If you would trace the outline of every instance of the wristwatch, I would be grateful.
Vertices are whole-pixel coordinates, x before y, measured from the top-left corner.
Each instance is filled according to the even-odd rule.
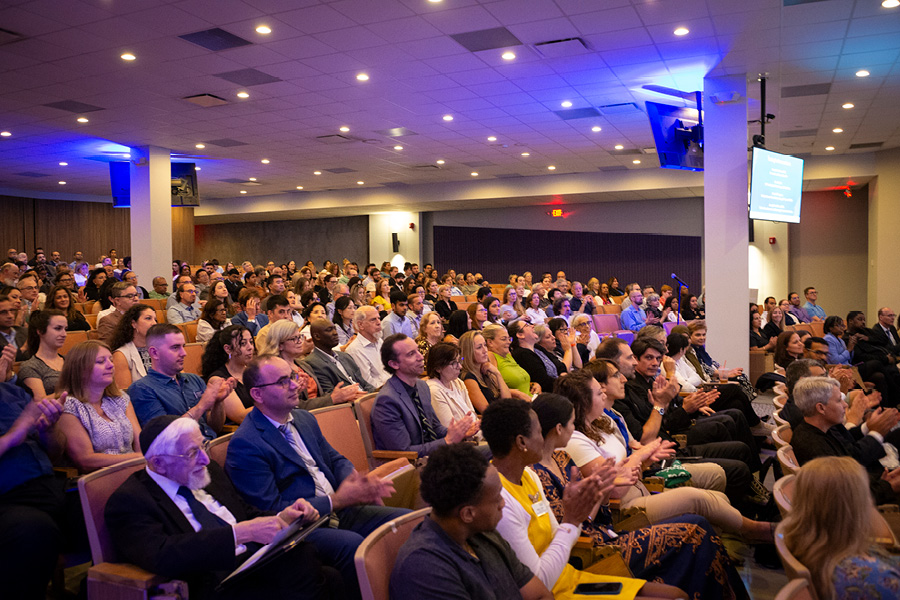
[[[665,408],[656,406],[653,406],[654,410],[660,414],[662,417],[665,413]]]

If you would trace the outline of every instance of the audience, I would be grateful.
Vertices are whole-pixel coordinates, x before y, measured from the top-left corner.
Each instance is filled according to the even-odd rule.
[[[215,334],[206,346],[201,361],[201,378],[208,383],[213,376],[226,380],[233,378],[235,383],[234,389],[223,401],[226,420],[232,423],[240,424],[253,407],[252,399],[247,388],[243,382],[243,373],[249,363],[253,358],[253,338],[245,327],[238,325],[230,325]]]
[[[811,318],[815,321],[824,321],[826,317],[826,311],[821,306],[817,305],[818,291],[813,287],[806,287],[804,293],[806,300],[802,307]]]
[[[426,361],[430,348],[436,344],[442,342],[444,338],[444,329],[442,321],[437,312],[431,312],[424,315],[418,329],[419,332],[415,340],[419,349]]]
[[[488,310],[481,302],[471,303],[466,310],[470,319],[469,324],[470,329],[478,331],[482,330],[488,321]]]
[[[446,284],[439,286],[437,299],[434,304],[434,309],[442,319],[447,320],[453,312],[458,309],[456,302],[452,300],[452,287]]]
[[[59,353],[66,340],[66,328],[67,322],[64,314],[57,310],[43,310],[32,314],[29,321],[27,345],[33,352],[32,356],[20,366],[18,377],[34,398],[41,399],[55,394],[58,379],[63,368],[64,358]]]
[[[342,351],[346,351],[347,347],[355,335],[352,324],[356,306],[349,295],[338,297],[334,304],[334,312],[332,320],[335,326],[338,336],[338,345]]]
[[[459,345],[462,357],[461,377],[474,407],[480,415],[492,401],[502,398],[511,398],[511,392],[496,366],[490,359],[490,353],[485,339],[481,331],[468,331],[460,338]]]
[[[750,320],[750,328],[749,341],[751,349],[759,348],[769,352],[775,348],[777,341],[777,337],[770,336],[762,327],[762,318],[758,311],[751,311],[749,316]]]
[[[461,366],[461,355],[458,345],[442,342],[435,345],[426,358],[425,373],[428,378],[426,382],[431,392],[432,407],[440,422],[446,427],[452,422],[467,416],[475,416],[475,410],[465,386],[460,378]],[[480,439],[480,434],[476,434],[476,439]]]
[[[797,332],[789,331],[783,331],[777,338],[774,356],[774,362],[778,367],[786,368],[795,360],[803,357],[803,352],[804,348],[800,336]]]
[[[383,369],[380,352],[383,341],[382,334],[382,324],[377,310],[371,306],[362,306],[356,310],[353,319],[353,325],[357,335],[346,348],[346,352],[356,364],[363,379],[374,389],[380,388],[391,376]]]
[[[26,361],[30,354],[27,349],[27,331],[25,327],[15,325],[17,314],[16,302],[11,298],[9,291],[0,292],[0,352],[8,345],[16,349],[15,361]]]
[[[291,315],[292,309],[288,300],[285,295],[275,295],[267,297],[266,324],[259,329],[255,335],[255,342],[257,350],[266,345],[266,338],[271,327],[275,323],[282,320],[289,320],[293,322]],[[311,318],[324,318],[325,312],[323,306],[317,305],[322,309],[321,312],[313,317],[310,316],[311,312],[304,314],[304,322],[308,323]],[[314,308],[311,304],[309,308]]]
[[[508,330],[511,341],[511,354],[516,363],[526,371],[531,381],[539,385],[542,390],[552,390],[557,377],[566,373],[565,367],[559,363],[552,354],[539,350],[535,346],[539,339],[535,326],[523,320],[518,320],[509,325]],[[540,327],[545,330],[542,324]]]
[[[482,333],[490,353],[490,360],[497,368],[510,390],[512,397],[530,401],[533,395],[540,393],[541,389],[540,385],[532,381],[527,371],[517,364],[510,351],[511,340],[507,329],[501,325],[491,324],[486,327]]]
[[[216,333],[231,325],[231,321],[227,315],[227,307],[224,301],[218,298],[212,298],[206,302],[201,313],[197,329],[195,341],[199,343],[205,343],[212,339]]]
[[[115,366],[115,383],[121,389],[126,389],[135,381],[145,376],[151,365],[151,361],[146,342],[146,335],[150,328],[157,324],[156,312],[152,307],[142,304],[138,304],[129,308],[119,321],[111,336],[109,346],[113,353],[113,362]]]
[[[43,309],[50,310],[58,310],[63,312],[67,320],[67,325],[66,329],[69,331],[89,331],[91,328],[83,315],[75,306],[75,297],[69,289],[60,285],[56,285],[49,290],[45,304]]]
[[[173,294],[175,301],[171,306],[167,308],[167,322],[171,324],[177,324],[195,321],[199,319],[200,315],[200,310],[195,303],[197,300],[197,287],[192,283],[188,282],[179,285],[175,294]]]
[[[334,347],[338,345],[338,336],[335,325],[331,322],[324,319],[315,319],[310,324],[310,332],[315,349],[303,360],[313,371],[321,393],[328,394],[332,392],[339,383],[348,386],[356,385],[364,392],[371,392],[376,390],[362,375],[353,358],[345,352],[335,351]]]

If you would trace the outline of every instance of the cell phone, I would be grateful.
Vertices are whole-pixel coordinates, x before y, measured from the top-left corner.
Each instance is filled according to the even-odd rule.
[[[598,582],[596,583],[582,583],[576,586],[574,593],[578,595],[616,595],[622,592],[622,583],[618,582]]]

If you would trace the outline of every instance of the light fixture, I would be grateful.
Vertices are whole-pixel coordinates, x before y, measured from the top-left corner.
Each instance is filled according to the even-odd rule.
[[[195,171],[200,171],[201,169],[201,167],[197,166],[195,166]]]
[[[641,164],[641,161],[638,159],[636,159],[632,161],[634,165],[635,164]]]
[[[58,184],[61,185],[66,185],[67,182],[65,181],[59,181]]]
[[[882,6],[886,8],[895,8],[899,6],[900,6],[900,0],[883,0],[882,2]]]
[[[314,173],[313,174],[317,176],[322,175],[322,172],[320,171],[314,171]]]
[[[473,177],[477,177],[479,175],[478,172],[472,172],[469,174]]]
[[[1,133],[0,131],[0,136],[5,137],[9,137],[12,135],[11,132],[7,131],[2,131]]]
[[[356,75],[356,79],[360,81],[367,81],[369,80],[369,76],[365,73],[360,73]]]
[[[833,133],[842,133],[844,130],[842,128],[838,127],[832,130]]]
[[[453,121],[454,117],[453,116],[448,114],[449,115],[445,115],[441,118],[445,121],[450,122],[448,121]]]
[[[248,192],[245,190],[240,190],[240,194],[245,194]]]
[[[555,170],[556,170],[556,166],[552,165],[549,165],[547,168],[547,169],[552,171]]]
[[[364,185],[365,182],[363,181],[356,181],[357,185]]]
[[[262,159],[261,162],[263,164],[270,164],[270,160],[268,159]]]
[[[570,101],[566,100],[561,103],[561,106],[564,108],[568,108],[572,107],[573,103]]]
[[[601,131],[601,127],[599,126],[593,126],[591,130],[593,132],[599,132]]]
[[[120,56],[121,60],[130,61],[134,61],[136,58],[136,56],[130,53],[125,53]]]
[[[271,33],[272,32],[271,28],[265,25],[261,25],[257,27],[256,27],[255,31],[258,33],[266,35]]]
[[[343,126],[338,129],[342,132],[349,132],[350,130],[351,129],[347,126]]]
[[[523,152],[522,151],[521,156],[526,157],[530,156],[530,153],[528,152]]]
[[[445,164],[445,160],[441,159],[438,159],[436,162],[436,164],[441,165]]]
[[[245,91],[241,91],[241,92],[236,93],[237,97],[244,99],[249,98],[249,93]]]
[[[854,108],[854,104],[849,102],[842,105],[842,108],[846,109],[850,109]]]
[[[85,117],[79,117],[75,120],[80,123],[88,123],[89,121],[89,119]]]
[[[614,146],[615,150],[620,150],[624,149],[624,146],[620,144],[618,144]]]
[[[443,0],[427,0],[431,3],[439,3]]]
[[[251,177],[247,179],[249,180],[248,181],[254,182],[258,180],[257,179],[256,177]]]
[[[833,146],[828,146],[824,148],[826,149],[824,150],[829,151],[834,151],[835,149],[835,147]]]
[[[497,137],[495,136],[490,136],[486,139],[490,142],[494,142],[497,141]]]
[[[858,77],[867,77],[871,74],[868,70],[862,69],[858,71],[854,74]]]
[[[205,148],[205,144],[200,143],[196,143],[198,144],[195,144],[195,148],[199,149],[203,149]]]
[[[679,36],[683,36],[688,34],[690,30],[685,27],[679,27],[674,30],[674,35]]]
[[[59,166],[68,166],[68,163],[66,162],[59,162]]]
[[[517,57],[516,56],[513,52],[509,51],[502,53],[501,58],[508,61],[513,60]]]
[[[296,189],[300,190],[304,189],[303,186],[296,186]]]
[[[395,145],[393,148],[394,150],[399,151],[403,150],[403,146],[399,145]]]

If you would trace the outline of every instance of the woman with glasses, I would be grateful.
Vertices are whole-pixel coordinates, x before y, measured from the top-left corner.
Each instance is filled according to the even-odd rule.
[[[57,310],[46,310],[32,313],[29,319],[27,346],[33,354],[29,359],[21,364],[18,377],[36,400],[40,400],[54,394],[58,379],[64,363],[64,358],[58,353],[65,342],[67,321],[64,314]]]
[[[335,326],[338,336],[338,345],[342,352],[355,335],[352,324],[356,306],[350,296],[342,296],[334,302],[334,315],[332,320]]]
[[[57,385],[57,390],[64,405],[58,426],[66,439],[66,452],[82,474],[142,456],[138,440],[141,429],[128,395],[120,390],[114,380],[114,366],[109,348],[101,342],[90,340],[76,345],[68,354]]]
[[[481,331],[484,327],[488,320],[488,310],[481,301],[471,304],[466,310],[471,320],[471,329],[477,331]]]
[[[44,310],[60,310],[67,318],[67,331],[89,331],[90,327],[82,313],[75,308],[75,298],[71,291],[62,285],[56,285],[47,294]]]
[[[224,301],[217,298],[213,298],[206,302],[200,316],[197,329],[196,338],[196,342],[205,343],[211,340],[216,333],[231,325],[231,321],[227,315],[227,307]]]
[[[253,339],[248,329],[241,325],[230,325],[212,335],[204,351],[201,361],[201,377],[207,382],[213,377],[221,377],[224,381],[233,376],[236,382],[235,389],[223,400],[226,417],[232,423],[240,424],[253,407],[253,400],[243,382],[243,373],[253,357]]]
[[[459,349],[456,345],[444,342],[440,342],[431,348],[426,359],[425,371],[428,378],[426,382],[431,392],[432,406],[438,418],[443,425],[448,426],[452,422],[468,415],[474,416],[476,412],[465,386],[459,378],[462,366]],[[479,433],[476,439],[480,439]]]
[[[550,355],[565,367],[565,372],[582,368],[583,362],[580,354],[577,350],[577,334],[569,326],[564,318],[555,317],[546,322],[546,329],[542,330],[536,348]]]
[[[571,324],[571,328],[575,330],[577,347],[581,355],[583,365],[587,363],[600,343],[600,339],[596,332],[594,332],[591,326],[591,317],[586,314],[576,314],[573,318]]]
[[[151,360],[146,345],[146,333],[152,326],[157,324],[156,311],[151,307],[140,303],[128,309],[117,324],[110,339],[110,348],[113,352],[113,362],[115,366],[115,383],[121,389],[126,389],[135,381],[145,376],[151,365]]]

